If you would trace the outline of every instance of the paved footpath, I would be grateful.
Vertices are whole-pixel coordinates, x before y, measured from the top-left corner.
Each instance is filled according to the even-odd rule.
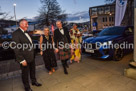
[[[34,87],[32,86],[33,91],[136,91],[136,81],[126,77],[123,75],[124,69],[128,67],[129,60],[132,59],[132,54],[129,54],[122,59],[122,61],[117,62],[113,61],[97,59],[93,59],[89,56],[85,55],[83,56],[83,60],[80,64],[76,63],[70,64],[70,68],[68,69],[69,73],[68,75],[64,75],[63,70],[61,65],[59,65],[58,69],[54,74],[50,75],[48,75],[43,65],[37,67],[37,78],[40,83],[44,86],[40,87]],[[0,80],[0,91],[24,91],[20,76],[18,73],[18,76],[17,76],[2,80]]]

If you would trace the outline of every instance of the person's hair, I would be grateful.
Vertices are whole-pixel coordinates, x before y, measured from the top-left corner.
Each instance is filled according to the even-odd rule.
[[[56,23],[60,22],[61,23],[63,22],[61,20],[57,20]]]
[[[44,30],[47,29],[49,30],[47,31],[51,30],[47,27],[44,27]]]
[[[25,19],[20,19],[19,21],[19,25],[20,25],[22,21],[28,21]]]
[[[77,24],[73,24],[73,26],[79,26]]]

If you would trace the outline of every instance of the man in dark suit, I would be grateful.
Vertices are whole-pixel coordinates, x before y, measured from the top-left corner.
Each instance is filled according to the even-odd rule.
[[[64,73],[67,74],[68,74],[67,69],[68,68],[70,67],[68,65],[67,62],[69,60],[71,56],[71,50],[69,46],[68,48],[64,48],[66,47],[64,46],[68,44],[70,46],[69,43],[70,45],[71,41],[68,29],[66,27],[62,27],[62,25],[61,21],[57,21],[56,24],[58,28],[55,30],[54,35],[55,49],[56,53],[60,53],[59,54],[60,57],[59,57],[62,63],[64,69]]]
[[[30,89],[29,80],[29,73],[30,71],[30,76],[32,84],[32,85],[37,86],[41,86],[41,84],[36,81],[35,72],[35,66],[34,53],[34,49],[33,47],[29,47],[33,45],[31,37],[29,36],[27,32],[26,32],[28,28],[28,24],[27,20],[23,19],[22,18],[19,22],[19,27],[14,33],[13,31],[12,38],[13,36],[12,40],[15,42],[13,46],[15,46],[15,47],[14,51],[16,56],[16,60],[20,65],[22,72],[22,79],[25,89],[25,91],[32,91],[31,87]],[[27,45],[24,49],[23,46],[23,45]],[[18,49],[18,45],[21,45],[22,47],[19,47]]]

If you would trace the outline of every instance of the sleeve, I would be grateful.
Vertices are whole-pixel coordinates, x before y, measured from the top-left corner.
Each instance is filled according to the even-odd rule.
[[[82,43],[82,36],[80,31],[80,43]]]
[[[16,61],[20,63],[25,60],[21,52],[21,50],[19,50],[19,49],[15,47],[14,50],[16,58]],[[19,42],[20,44],[20,41],[17,34],[13,33],[12,36],[13,43],[14,42],[15,42],[16,46]],[[14,46],[15,46],[15,45],[11,45]]]
[[[24,60],[19,63],[21,64],[26,61]]]

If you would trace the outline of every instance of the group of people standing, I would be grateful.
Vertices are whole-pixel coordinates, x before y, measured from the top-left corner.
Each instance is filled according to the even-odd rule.
[[[69,68],[68,61],[69,59],[71,64],[74,60],[75,61],[79,63],[81,59],[81,47],[79,47],[79,45],[82,42],[82,36],[79,30],[78,29],[76,24],[74,24],[72,29],[70,31],[65,27],[63,27],[61,21],[57,21],[56,24],[57,28],[54,32],[54,35],[52,36],[49,34],[50,32],[49,28],[47,27],[44,28],[44,34],[40,36],[40,53],[43,57],[44,63],[45,63],[45,67],[48,71],[50,75],[51,74],[56,71],[55,70],[56,66],[57,68],[57,64],[56,55],[54,54],[58,54],[62,64],[64,70],[64,74],[68,74],[67,68]],[[22,72],[22,79],[25,89],[25,91],[32,91],[29,84],[29,74],[30,72],[30,76],[32,84],[32,85],[36,86],[40,86],[43,84],[38,83],[35,76],[35,59],[34,48],[30,50],[29,49],[31,48],[28,48],[24,50],[15,48],[14,50],[16,57],[16,61],[20,63],[20,65]],[[19,26],[20,26],[13,34],[13,40],[16,44],[20,43],[21,44],[28,44],[33,45],[32,40],[28,33],[26,32],[28,28],[28,24],[27,20],[23,19],[22,18],[19,22]],[[64,47],[68,44],[69,44],[68,47]],[[50,45],[50,47],[47,46],[49,43]],[[78,45],[78,46],[75,47],[72,47],[76,45]],[[64,46],[60,45],[62,43]],[[43,44],[46,45],[44,47]]]
[[[44,36],[43,34],[40,38],[40,47],[41,51],[40,53],[43,57],[43,61],[44,59],[46,69],[49,71],[49,74],[53,74],[51,73],[55,72],[55,67],[57,67],[56,56],[55,58],[55,53],[58,53],[59,54],[59,58],[61,61],[62,65],[64,69],[64,73],[67,74],[68,74],[67,68],[69,68],[68,63],[67,63],[70,58],[70,62],[71,64],[74,60],[75,61],[79,63],[81,59],[81,48],[79,44],[81,44],[82,40],[81,33],[77,27],[77,26],[78,25],[74,24],[72,29],[70,31],[65,27],[63,27],[61,21],[57,21],[56,24],[57,28],[54,33],[54,36],[51,36],[49,33],[49,28],[44,28]],[[60,47],[59,43],[63,43],[65,45],[66,43],[70,45],[69,46],[68,48],[61,48],[61,45]],[[49,44],[49,42],[52,46],[51,48],[47,48],[47,44]],[[46,47],[43,47],[42,44],[46,44]],[[43,48],[45,48],[44,52],[43,49]]]

